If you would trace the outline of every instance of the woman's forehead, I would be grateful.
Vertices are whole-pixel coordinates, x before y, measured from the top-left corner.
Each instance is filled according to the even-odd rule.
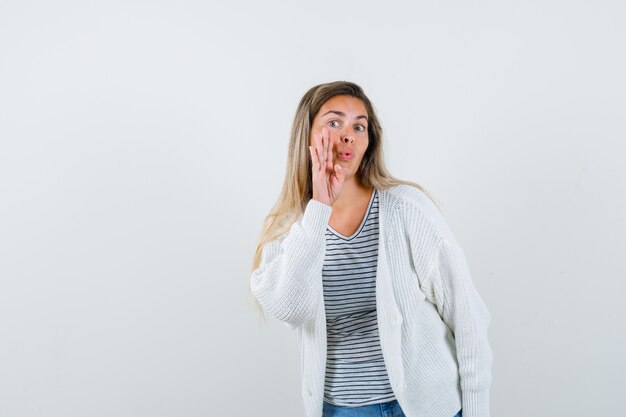
[[[329,113],[332,113],[346,116],[346,113],[356,116],[363,116],[367,117],[367,112],[363,101],[355,97],[345,95],[333,96],[322,105],[318,114],[321,117]]]

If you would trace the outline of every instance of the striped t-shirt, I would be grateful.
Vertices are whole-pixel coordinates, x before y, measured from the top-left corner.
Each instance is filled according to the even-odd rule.
[[[395,399],[388,377],[381,350],[378,329],[376,305],[376,274],[378,251],[378,195],[374,188],[365,216],[356,232],[348,237],[341,234],[328,225],[326,232],[326,253],[322,270],[324,299],[327,323],[327,357],[324,390],[324,401],[339,406],[360,406],[391,401]]]

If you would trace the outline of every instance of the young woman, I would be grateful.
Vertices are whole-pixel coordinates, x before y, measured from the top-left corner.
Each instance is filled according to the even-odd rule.
[[[491,316],[473,284],[464,253],[430,195],[418,184],[397,179],[389,174],[383,162],[382,129],[371,102],[357,84],[337,81],[312,87],[301,99],[294,120],[289,147],[287,170],[281,195],[266,219],[252,266],[250,289],[259,309],[300,332],[302,392],[307,417],[355,416],[458,417],[489,417],[492,353],[487,334]]]

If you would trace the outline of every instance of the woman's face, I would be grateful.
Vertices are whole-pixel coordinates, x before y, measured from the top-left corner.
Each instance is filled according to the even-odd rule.
[[[314,138],[316,134],[321,138],[323,128],[327,132],[326,137],[330,136],[334,164],[340,164],[344,170],[346,177],[355,175],[359,167],[369,143],[368,132],[368,115],[362,100],[348,95],[338,95],[331,98],[324,103],[315,117],[311,126],[310,145],[314,146]]]

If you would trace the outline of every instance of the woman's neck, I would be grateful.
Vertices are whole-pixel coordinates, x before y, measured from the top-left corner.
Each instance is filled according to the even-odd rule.
[[[340,196],[334,203],[332,208],[341,211],[347,209],[349,209],[366,196],[370,196],[373,187],[366,187],[358,180],[356,176],[349,177],[351,178],[346,178]]]

